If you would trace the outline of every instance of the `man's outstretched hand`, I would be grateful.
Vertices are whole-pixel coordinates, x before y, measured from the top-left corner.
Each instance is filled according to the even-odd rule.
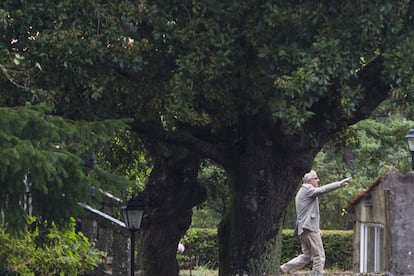
[[[346,178],[340,181],[340,185],[343,186],[345,186],[349,184],[349,182],[352,178],[353,177],[350,177]]]

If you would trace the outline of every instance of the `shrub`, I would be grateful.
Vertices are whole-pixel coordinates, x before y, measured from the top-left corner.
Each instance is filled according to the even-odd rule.
[[[18,237],[6,233],[4,229],[0,228],[0,262],[2,265],[1,269],[7,271],[8,275],[77,275],[89,270],[94,269],[95,265],[101,262],[103,253],[93,248],[86,237],[81,233],[75,234],[73,227],[69,226],[61,231],[52,223],[45,233],[43,229],[37,221],[32,220],[30,224],[35,226],[31,231],[27,231]],[[74,219],[71,224],[74,225]]]

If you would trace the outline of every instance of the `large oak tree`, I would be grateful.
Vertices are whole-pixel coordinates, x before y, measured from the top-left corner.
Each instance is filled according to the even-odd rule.
[[[147,241],[143,254],[152,258],[142,262],[145,275],[161,271],[159,275],[176,275],[175,246],[193,206],[203,198],[194,175],[194,165],[202,158],[211,159],[225,168],[231,182],[231,205],[220,227],[220,275],[233,275],[241,271],[251,274],[274,273],[277,269],[277,236],[285,210],[297,187],[304,172],[310,169],[315,155],[336,133],[365,118],[384,100],[393,95],[404,102],[412,100],[413,79],[411,73],[414,56],[413,37],[413,2],[408,0],[394,1],[249,1],[122,1],[118,3],[103,1],[69,1],[33,3],[5,0],[0,5],[0,23],[7,33],[0,38],[6,53],[24,56],[27,64],[38,67],[40,74],[31,78],[32,91],[34,99],[54,101],[58,114],[74,118],[130,117],[135,119],[132,129],[144,139],[156,162],[146,192],[149,209],[149,223],[143,231]],[[173,193],[178,201],[187,200],[189,189],[200,195],[186,205],[174,208]],[[181,222],[155,218],[184,217]]]

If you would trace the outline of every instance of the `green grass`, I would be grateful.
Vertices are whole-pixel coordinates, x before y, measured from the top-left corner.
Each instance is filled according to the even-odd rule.
[[[180,270],[179,276],[218,276],[218,270],[212,270],[205,268],[201,267],[197,267],[197,268],[191,270]]]

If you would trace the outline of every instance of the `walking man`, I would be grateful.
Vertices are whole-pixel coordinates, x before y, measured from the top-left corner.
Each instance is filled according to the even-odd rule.
[[[312,275],[317,275],[323,272],[325,261],[325,253],[321,237],[320,226],[320,219],[318,197],[321,195],[347,185],[351,177],[319,187],[318,186],[320,181],[315,171],[313,170],[305,174],[303,178],[303,183],[296,196],[295,201],[297,217],[295,228],[295,234],[299,237],[301,244],[302,254],[294,258],[288,262],[280,266],[281,273],[293,273],[301,268],[311,261],[313,260]]]

